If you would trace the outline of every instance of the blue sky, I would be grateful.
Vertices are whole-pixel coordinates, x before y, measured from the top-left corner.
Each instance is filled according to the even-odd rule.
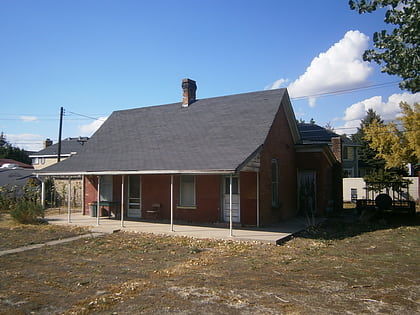
[[[398,104],[401,100],[420,102],[420,95],[405,93],[398,88],[398,77],[382,74],[378,65],[363,62],[361,55],[365,48],[372,47],[373,32],[387,28],[383,21],[385,10],[362,16],[349,9],[347,0],[304,1],[264,0],[256,1],[240,0],[163,1],[49,0],[1,0],[0,6],[0,129],[11,143],[27,150],[40,150],[45,137],[57,141],[60,106],[64,108],[63,137],[89,136],[112,111],[182,101],[181,80],[188,77],[197,81],[197,98],[205,98],[288,86],[296,117],[308,121],[312,118],[322,127],[328,122],[340,133],[352,133],[370,106],[387,119],[395,118],[398,113]]]

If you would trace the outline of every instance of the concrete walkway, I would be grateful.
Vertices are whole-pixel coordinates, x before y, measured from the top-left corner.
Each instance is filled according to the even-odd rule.
[[[138,221],[124,221],[124,226],[121,226],[121,221],[104,217],[100,218],[98,226],[97,223],[97,218],[78,213],[71,215],[69,224],[67,214],[46,216],[46,220],[51,224],[66,224],[80,226],[89,226],[92,232],[105,233],[112,233],[118,231],[143,232],[164,235],[185,236],[189,237],[228,240],[245,241],[255,241],[275,244],[279,244],[283,241],[289,238],[294,234],[302,230],[306,227],[306,220],[298,217],[285,221],[275,226],[267,228],[251,228],[233,227],[232,238],[229,234],[229,227],[216,225],[198,225],[174,224],[174,231],[171,231],[171,227],[169,223]]]
[[[16,248],[5,250],[1,250],[0,252],[0,256],[2,256],[15,253],[23,252],[29,250],[40,248],[46,246],[51,246],[55,245],[69,242],[77,240],[82,238],[95,237],[103,235],[103,233],[102,233],[92,232],[94,233],[90,233],[76,236],[57,240],[50,241],[43,243],[37,244],[33,244]]]

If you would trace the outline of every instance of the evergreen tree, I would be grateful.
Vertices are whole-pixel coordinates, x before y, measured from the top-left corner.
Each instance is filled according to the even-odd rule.
[[[3,132],[2,132],[0,136],[0,158],[7,159],[13,159],[13,160],[28,164],[31,164],[31,160],[29,157],[28,153],[24,150],[17,147],[12,146],[6,139],[6,138]]]

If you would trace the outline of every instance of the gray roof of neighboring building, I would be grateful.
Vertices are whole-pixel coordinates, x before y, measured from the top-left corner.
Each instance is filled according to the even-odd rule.
[[[67,156],[73,153],[75,153],[80,152],[83,147],[82,145],[90,139],[87,137],[79,137],[75,138],[69,137],[71,138],[65,138],[65,139],[61,141],[61,155],[65,155]],[[30,157],[39,157],[44,156],[42,157],[48,156],[53,157],[58,155],[58,143],[49,146],[37,152],[31,154]]]
[[[15,186],[23,187],[26,183],[29,178],[34,177],[33,172],[35,171],[32,169],[0,169],[0,186],[9,185],[10,187]]]
[[[331,143],[331,138],[336,137],[341,137],[343,143],[350,145],[355,143],[346,136],[339,135],[334,132],[330,130],[315,124],[307,123],[298,123],[297,126],[300,133],[301,139],[303,142],[324,143]]]
[[[39,171],[40,173],[113,172],[131,172],[141,171],[145,172],[204,171],[235,171],[251,157],[264,143],[281,104],[293,115],[286,89],[278,89],[197,100],[185,109],[179,103],[112,112],[112,114],[84,146],[84,150],[68,159]]]

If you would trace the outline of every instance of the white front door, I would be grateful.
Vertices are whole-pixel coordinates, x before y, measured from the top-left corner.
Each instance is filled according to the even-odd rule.
[[[141,216],[141,179],[140,175],[129,175],[128,178],[128,206],[127,217],[132,218],[140,218]]]
[[[236,223],[240,223],[240,202],[239,185],[239,181],[238,177],[232,177],[232,222]],[[223,220],[226,222],[230,222],[230,176],[224,177],[223,198]]]

